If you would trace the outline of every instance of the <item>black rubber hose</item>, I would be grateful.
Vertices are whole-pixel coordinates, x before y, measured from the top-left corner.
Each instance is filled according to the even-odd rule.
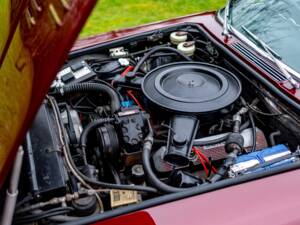
[[[73,210],[73,208],[69,207],[58,207],[60,208],[49,209],[51,210],[44,211],[38,214],[34,214],[17,217],[15,221],[14,220],[14,224],[24,224],[33,222],[50,217],[67,213]]]
[[[257,135],[255,122],[253,114],[251,110],[249,110],[248,113],[250,121],[252,128],[253,142],[252,151],[251,149],[252,153],[254,151],[256,151],[256,143]],[[246,101],[242,96],[241,98],[240,98],[243,105],[243,106],[248,108],[248,105]]]
[[[92,179],[86,176],[79,171],[74,163],[73,159],[69,156],[70,154],[69,148],[67,148],[68,153],[68,157],[73,168],[76,172],[83,180],[92,185],[96,185],[95,186],[109,189],[128,190],[138,191],[142,192],[157,193],[157,190],[154,188],[145,186],[133,185],[115,184],[107,183],[105,182]]]
[[[161,191],[167,193],[171,193],[180,192],[188,189],[184,188],[178,188],[171,186],[167,185],[157,178],[151,167],[151,161],[150,163],[151,158],[151,154],[153,142],[153,131],[151,127],[149,120],[148,122],[149,132],[145,140],[143,148],[142,157],[143,163],[143,167],[145,171],[146,175],[148,179],[151,184],[152,185]]]
[[[109,97],[111,102],[111,109],[112,113],[114,113],[120,110],[121,106],[120,99],[118,93],[111,87],[107,85],[100,83],[75,83],[77,84],[72,84],[64,86],[61,91],[62,94],[65,95],[75,93],[98,92],[102,92],[106,93]]]
[[[87,165],[86,151],[87,143],[88,136],[90,132],[98,127],[102,126],[103,124],[112,122],[116,119],[110,118],[103,118],[91,122],[85,127],[80,137],[80,148],[81,146],[83,160],[85,165]]]
[[[76,220],[82,219],[83,217],[66,216],[64,216],[66,215],[58,215],[50,217],[47,219],[54,222],[64,223],[67,222],[72,222]]]
[[[256,142],[257,136],[256,127],[254,119],[253,114],[250,110],[249,112],[249,116],[252,128],[253,141],[252,152],[256,151]]]
[[[92,179],[88,177],[79,171],[75,164],[71,155],[70,149],[68,145],[65,145],[65,148],[67,153],[65,157],[67,157],[71,165],[73,170],[75,171],[78,176],[86,182],[90,184],[95,186],[109,189],[128,190],[138,191],[145,192],[153,193],[157,193],[157,191],[155,188],[142,186],[134,185],[121,185],[108,183]],[[54,111],[55,109],[56,113],[59,113],[59,110],[57,105],[55,101],[53,101],[54,107]],[[61,120],[58,120],[58,124],[59,123],[62,128],[63,126],[63,124]],[[64,140],[67,140],[65,132],[63,132]]]
[[[134,74],[136,74],[145,61],[153,54],[159,51],[164,52],[173,52],[175,53],[182,58],[187,61],[192,61],[192,59],[191,59],[176,49],[175,48],[167,47],[157,47],[152,49],[143,56],[139,61],[132,72]]]
[[[240,131],[244,131],[245,130],[249,127],[250,123],[250,120],[248,120],[243,124],[241,125],[240,130]]]
[[[91,122],[85,127],[80,137],[80,144],[82,148],[86,148],[87,143],[87,139],[90,132],[106,123],[110,123],[116,120],[113,118],[101,118],[103,119],[98,119]]]
[[[218,173],[213,176],[210,180],[210,183],[214,183],[218,181],[224,177],[228,171],[229,167],[235,163],[238,152],[237,151],[233,151],[235,152],[230,153],[224,163],[218,171]]]
[[[121,184],[121,180],[119,175],[117,171],[113,166],[112,164],[108,162],[109,163],[107,163],[110,170],[112,176],[116,184]]]
[[[161,191],[167,193],[173,193],[183,191],[187,189],[183,188],[178,188],[170,186],[164,183],[157,178],[151,167],[150,158],[151,154],[151,150],[148,148],[144,148],[143,151],[142,156],[143,162],[143,166],[148,179],[151,184],[152,185]]]
[[[135,185],[135,186],[130,185],[112,184],[99,181],[97,181],[86,176],[79,171],[75,165],[73,161],[72,157],[69,157],[70,160],[73,165],[74,169],[76,169],[76,171],[80,176],[83,179],[87,182],[101,187],[115,189],[133,190],[156,193],[157,191],[156,189],[148,187],[140,186]],[[81,135],[80,142],[83,153],[85,158],[86,147],[88,134],[94,129],[106,123],[112,122],[116,119],[110,118],[103,118],[105,119],[101,119],[93,121],[86,126]],[[70,152],[68,152],[68,155],[70,156]]]
[[[68,216],[66,215],[56,215],[54,216],[48,217],[47,220],[48,220],[56,222],[61,222],[59,223],[65,222],[69,222],[80,219],[81,218],[83,217]],[[44,213],[44,211],[39,209],[40,210],[34,210],[32,213],[36,215],[39,214]]]

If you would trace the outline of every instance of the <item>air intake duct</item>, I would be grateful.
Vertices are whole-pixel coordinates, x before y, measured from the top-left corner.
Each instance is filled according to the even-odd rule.
[[[161,108],[170,113],[171,119],[170,118],[168,141],[166,148],[168,148],[163,159],[167,162],[177,166],[183,166],[188,164],[193,141],[200,125],[200,118],[204,119],[213,118],[219,114],[229,113],[232,108],[233,104],[239,97],[242,89],[241,84],[237,77],[230,72],[220,67],[211,64],[192,62],[182,62],[178,63],[174,63],[162,66],[148,73],[144,79],[142,85],[143,92],[147,99],[155,106]]]

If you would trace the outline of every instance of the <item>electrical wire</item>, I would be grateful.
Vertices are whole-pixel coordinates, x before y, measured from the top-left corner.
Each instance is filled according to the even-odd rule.
[[[198,157],[199,161],[200,161],[204,168],[205,172],[206,171],[205,168],[208,168],[205,165],[205,163],[210,166],[210,167],[212,171],[212,172],[216,174],[218,172],[216,168],[212,165],[211,161],[202,153],[200,149],[194,146],[192,148],[194,152],[195,152]],[[209,174],[209,170],[207,170],[207,176]]]
[[[253,144],[252,148],[252,152],[256,151],[256,144],[257,134],[255,122],[253,115],[251,111],[247,112],[249,113],[249,116],[252,127]]]
[[[201,151],[201,150],[195,147],[197,151],[206,162],[207,164],[211,166],[213,172],[216,173],[217,173],[217,169],[212,165],[210,161]]]
[[[155,188],[144,186],[138,185],[134,185],[114,184],[103,182],[104,181],[95,180],[85,175],[78,170],[71,156],[71,154],[70,150],[67,145],[64,145],[64,155],[66,156],[67,162],[67,163],[75,177],[85,184],[88,189],[94,190],[89,184],[94,185],[99,187],[112,189],[125,190],[131,190],[143,192],[157,193],[157,191]],[[91,130],[92,130],[103,124],[103,122],[110,122],[113,120],[110,118],[108,119],[101,119],[98,121],[93,121],[88,125],[87,126],[82,133],[80,140],[81,146],[81,148],[86,147],[87,140],[87,136]],[[58,117],[58,121],[60,121]]]
[[[250,151],[256,151],[256,144],[257,134],[255,122],[253,114],[251,110],[249,110],[248,113],[250,121],[252,127],[252,131],[253,141],[252,150]],[[249,105],[243,97],[240,97],[242,105],[249,108]]]
[[[67,145],[63,144],[65,143],[64,140],[65,136],[61,128],[62,128],[62,125],[58,115],[59,110],[52,97],[46,96],[46,97],[49,101],[54,112],[55,120],[56,121],[59,133],[60,143],[61,141],[64,157],[67,165],[72,174],[76,177],[81,184],[88,189],[93,190],[93,188],[87,183],[85,181],[80,175],[78,172],[78,171],[72,160],[70,160],[69,155],[70,151]],[[103,203],[100,197],[96,192],[95,195],[97,199],[99,204],[100,210],[102,213],[104,210],[104,208]]]
[[[132,90],[128,90],[127,93],[133,100],[142,111],[145,111],[140,103],[133,93]]]
[[[276,113],[278,114],[274,113],[275,114],[271,113],[266,113],[261,111],[257,109],[251,105],[247,104],[248,108],[254,112],[261,115],[266,116],[276,116],[274,117],[278,116],[282,116],[284,114],[280,113]]]
[[[33,214],[21,216],[16,217],[14,224],[25,224],[38,221],[42,219],[44,219],[50,217],[67,213],[71,212],[74,209],[70,207],[58,207],[60,208],[56,208],[41,212],[38,214]]]
[[[132,66],[128,66],[121,74],[122,77],[126,77],[127,74],[135,68]]]
[[[173,52],[177,54],[182,58],[187,61],[193,61],[188,57],[186,56],[176,49],[175,48],[167,47],[157,47],[153,48],[142,57],[139,61],[135,67],[133,71],[133,74],[137,73],[142,65],[143,65],[150,56],[155,53],[159,51],[164,52],[168,51],[169,52]]]
[[[201,155],[200,153],[199,155],[199,151],[194,147],[192,147],[193,150],[197,156],[197,157],[202,165],[204,170],[206,174],[207,177],[209,173],[209,172]]]

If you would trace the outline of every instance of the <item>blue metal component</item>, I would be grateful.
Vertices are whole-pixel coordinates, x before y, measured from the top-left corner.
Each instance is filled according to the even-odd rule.
[[[295,162],[296,158],[293,156],[291,151],[284,145],[278,145],[273,147],[264,149],[260,151],[253,152],[245,155],[238,156],[235,164],[230,168],[229,174],[232,178],[240,174],[256,173],[257,172],[266,171],[285,165]]]
[[[121,106],[124,108],[128,108],[133,106],[134,104],[134,102],[130,100],[126,101],[121,102]]]

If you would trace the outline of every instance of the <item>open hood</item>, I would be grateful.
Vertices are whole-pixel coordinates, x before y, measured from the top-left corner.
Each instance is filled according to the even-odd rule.
[[[1,17],[0,34],[0,139],[0,188],[14,159],[15,154],[18,147],[22,141],[26,132],[40,105],[45,96],[50,84],[67,56],[68,52],[84,24],[97,0],[75,0],[71,1],[67,0],[1,0],[0,17]]]

